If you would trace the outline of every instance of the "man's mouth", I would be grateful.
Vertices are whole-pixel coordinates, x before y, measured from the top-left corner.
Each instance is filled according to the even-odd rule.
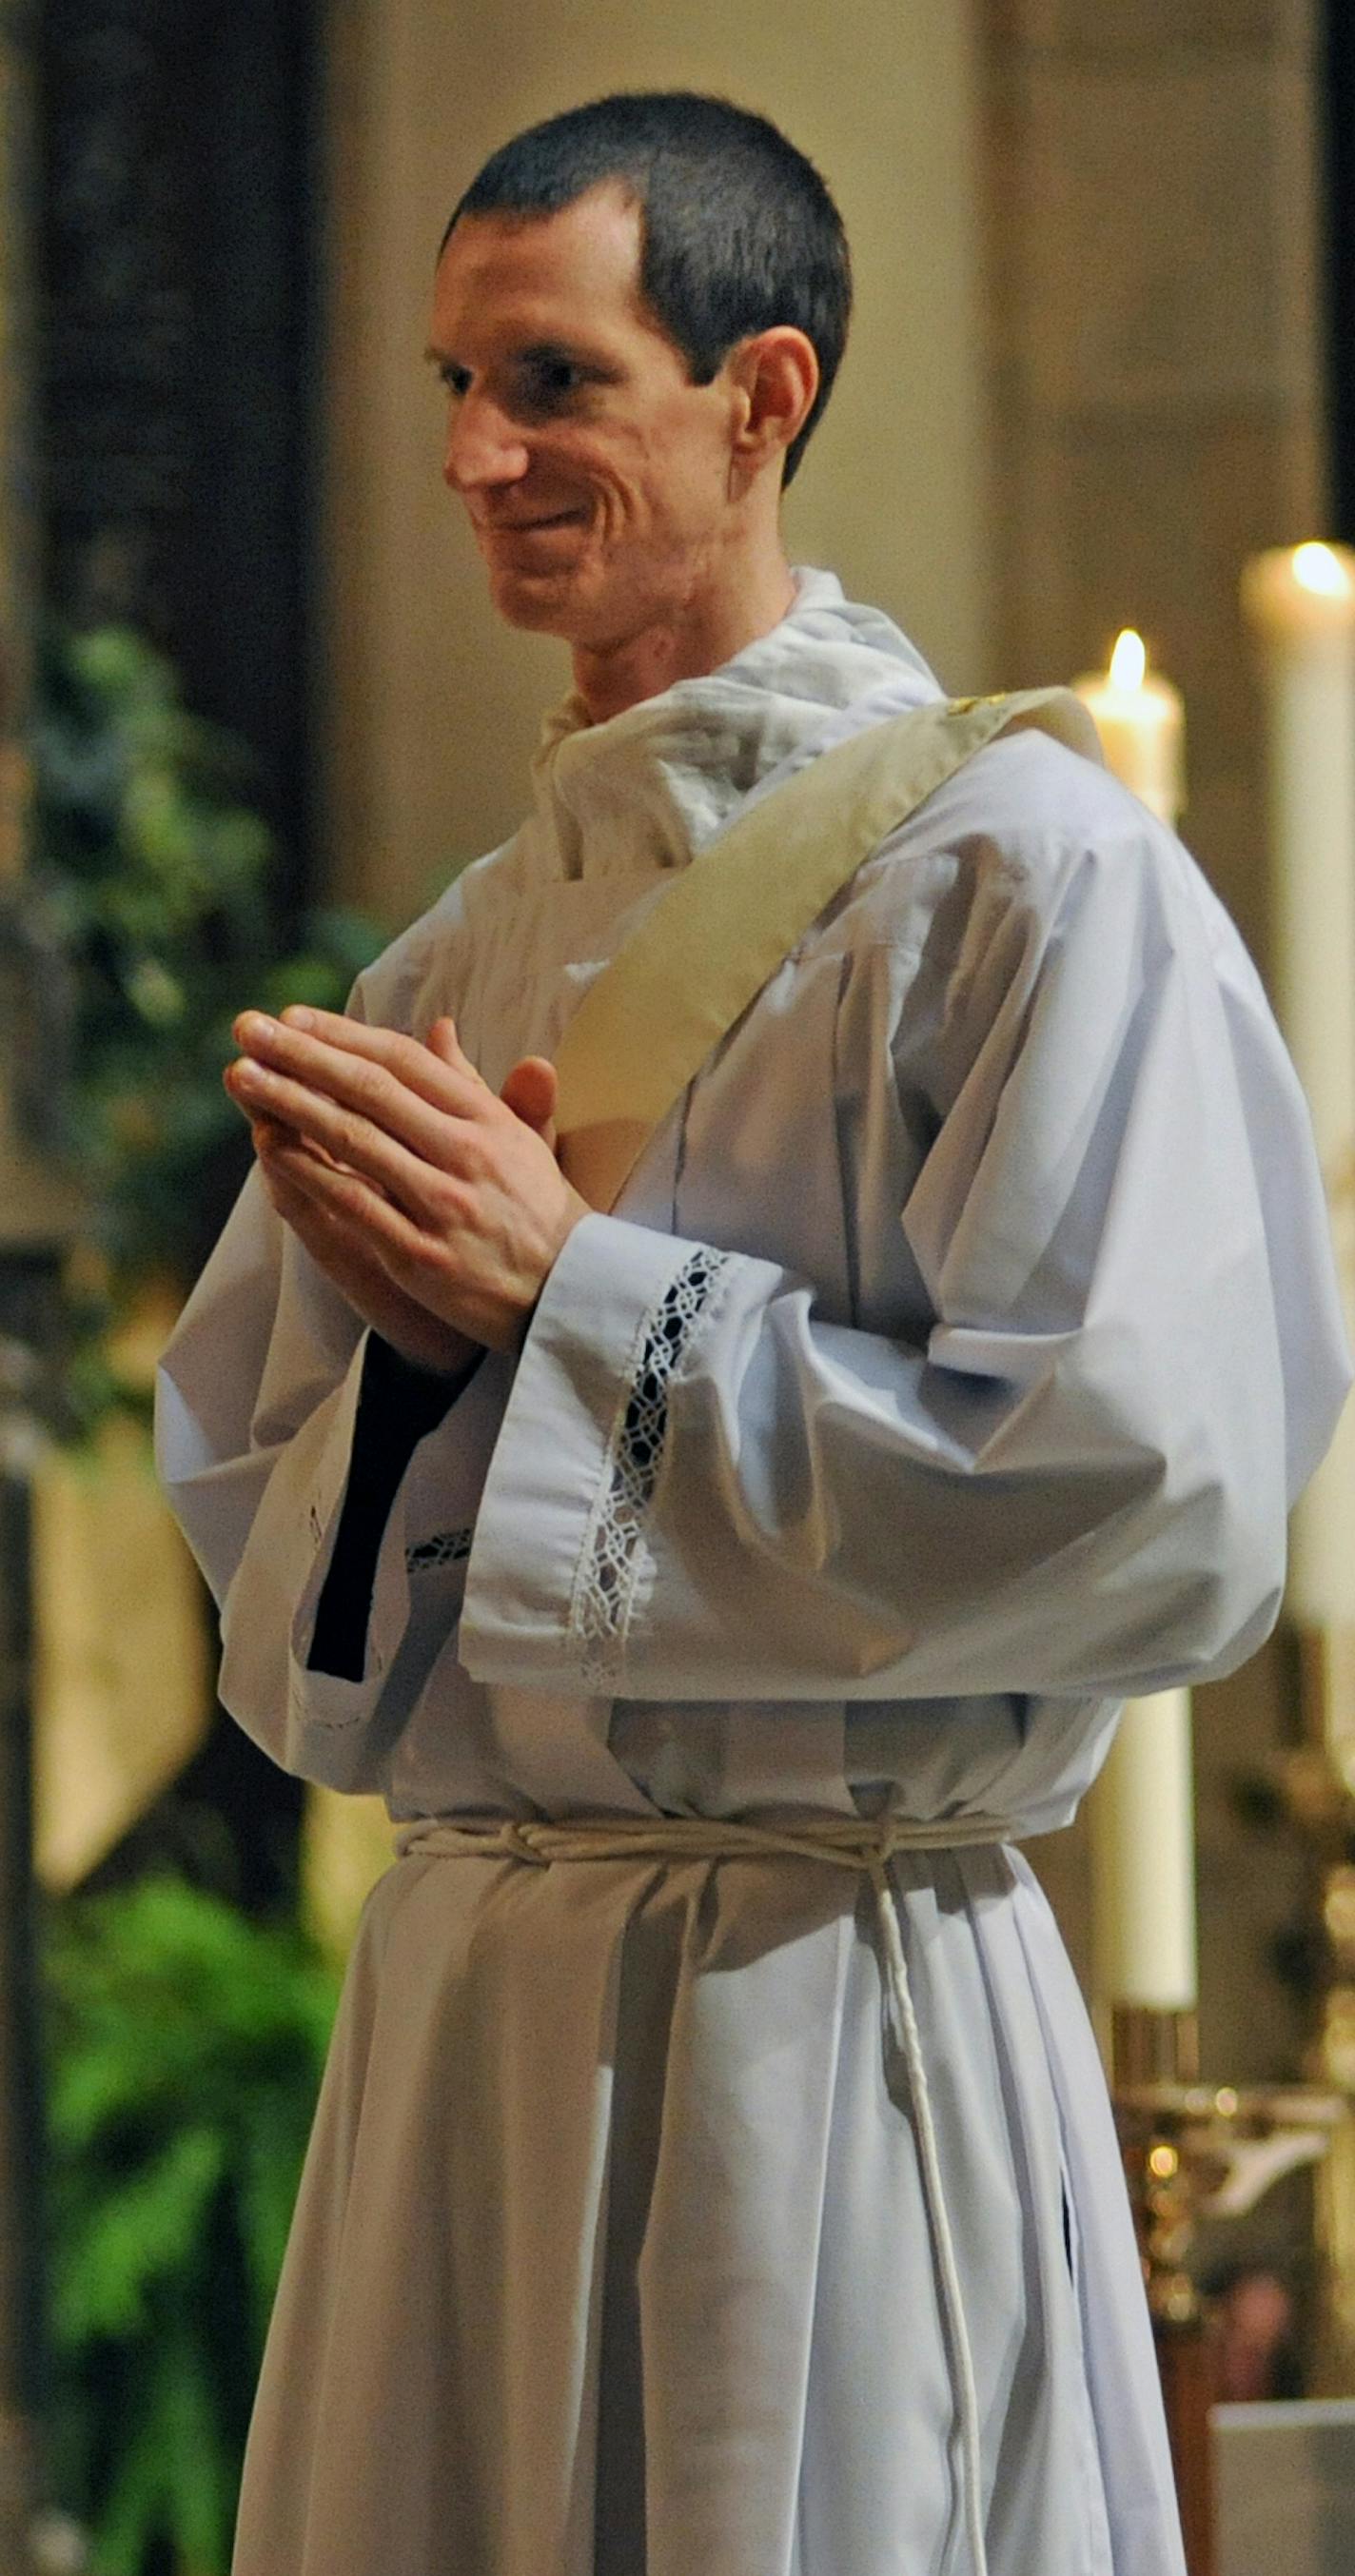
[[[544,514],[530,518],[507,520],[494,519],[482,520],[478,523],[478,533],[487,537],[528,535],[559,527],[580,523],[587,514],[580,508]]]

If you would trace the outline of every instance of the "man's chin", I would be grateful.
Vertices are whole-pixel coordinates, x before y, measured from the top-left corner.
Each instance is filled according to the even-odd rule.
[[[494,564],[488,569],[491,604],[506,623],[524,630],[553,634],[572,641],[580,618],[585,614],[576,570],[567,566],[531,570]]]

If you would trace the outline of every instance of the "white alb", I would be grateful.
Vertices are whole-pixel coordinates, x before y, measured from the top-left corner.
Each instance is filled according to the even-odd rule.
[[[568,1239],[516,1363],[493,1354],[409,1463],[378,1556],[361,1680],[310,1670],[311,1632],[348,1477],[365,1336],[250,1183],[183,1318],[161,1376],[162,1472],[222,1607],[226,1703],[280,1763],[345,1789],[382,1789],[411,1846],[371,1897],[353,1957],[260,2389],[242,2505],[236,2576],[972,2576],[979,2550],[995,2576],[1181,2576],[1156,2377],[1104,2085],[1080,2000],[1044,1900],[1013,1847],[964,1840],[986,1816],[1028,1835],[1067,1821],[1104,1755],[1120,1697],[1228,1671],[1266,1636],[1283,1587],[1286,1510],[1329,1439],[1350,1376],[1306,1111],[1255,971],[1181,845],[1100,770],[1030,733],[987,748],[879,849],[785,962],[652,1141],[613,1216],[590,1215]],[[447,1010],[488,1081],[555,1043],[582,993],[664,884],[753,792],[849,732],[938,693],[890,622],[809,573],[785,622],[723,669],[589,729],[572,701],[548,724],[523,831],[475,868],[362,979],[354,1008],[417,1033]],[[552,1860],[436,1843],[442,1828],[604,1816],[823,1826],[894,1817],[956,1837],[888,1860],[916,2048],[891,2022],[879,1910],[862,1869],[761,1851]],[[973,2386],[967,2396],[926,2173],[934,2150]]]

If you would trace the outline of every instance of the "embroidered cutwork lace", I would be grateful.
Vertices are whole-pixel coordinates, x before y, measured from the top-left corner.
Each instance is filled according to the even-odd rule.
[[[437,1533],[422,1541],[407,1547],[405,1557],[406,1569],[412,1572],[462,1561],[469,1558],[474,1532],[470,1527]]]
[[[643,1560],[643,1525],[657,1482],[666,1433],[671,1380],[728,1257],[702,1246],[683,1265],[646,1321],[630,1386],[613,1435],[607,1469],[585,1542],[571,1610],[571,1624],[584,1646],[583,1679],[589,1691],[607,1691],[619,1678],[624,1642]]]

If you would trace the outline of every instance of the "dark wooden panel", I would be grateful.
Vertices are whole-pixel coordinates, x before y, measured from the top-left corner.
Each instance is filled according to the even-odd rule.
[[[82,622],[110,616],[139,624],[174,652],[194,706],[246,737],[262,766],[261,798],[302,869],[308,821],[307,618],[316,302],[313,0],[49,0],[39,19],[42,345],[41,482],[49,599]]]
[[[307,602],[313,536],[309,465],[319,372],[313,341],[319,230],[314,174],[315,0],[49,0],[33,18],[39,80],[34,182],[39,214],[38,497],[47,605],[63,619],[133,623],[173,655],[192,709],[244,738],[259,766],[253,797],[279,833],[280,891],[290,902],[307,887],[310,765]],[[108,1885],[166,1858],[193,1875],[227,1881],[243,1902],[267,1912],[294,1900],[302,1785],[279,1772],[220,1714],[200,1755],[97,1874]]]
[[[1325,154],[1327,359],[1331,396],[1333,533],[1347,543],[1355,543],[1355,15],[1350,0],[1326,0],[1326,83]]]

